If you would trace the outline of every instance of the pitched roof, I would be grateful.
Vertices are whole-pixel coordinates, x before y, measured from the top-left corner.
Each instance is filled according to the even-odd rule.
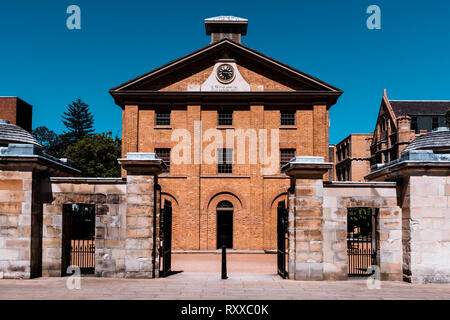
[[[135,78],[111,89],[109,93],[113,94],[120,91],[133,89],[133,86],[141,82],[150,80],[169,73],[173,71],[174,72],[183,64],[199,61],[199,58],[217,50],[228,49],[236,50],[243,54],[251,57],[256,61],[270,68],[276,69],[278,72],[282,72],[299,81],[299,82],[308,83],[320,90],[337,93],[341,93],[343,91],[327,83],[290,66],[280,62],[261,53],[255,50],[233,41],[227,38],[225,38],[217,42],[213,43],[155,69],[145,74]]]
[[[396,116],[396,117],[408,115],[444,115],[448,109],[450,111],[450,101],[409,101],[389,100],[391,106]]]

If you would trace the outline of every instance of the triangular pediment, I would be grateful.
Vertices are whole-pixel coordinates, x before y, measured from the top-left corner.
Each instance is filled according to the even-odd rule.
[[[342,92],[342,91],[322,81],[264,55],[239,43],[227,39],[223,39],[162,66],[112,89],[110,93],[125,91],[168,91],[173,92],[196,91],[251,91],[280,91],[284,92],[295,91]],[[217,69],[222,60],[232,65],[235,74],[233,80],[229,83],[215,83],[216,79],[220,81],[219,77],[216,77]]]

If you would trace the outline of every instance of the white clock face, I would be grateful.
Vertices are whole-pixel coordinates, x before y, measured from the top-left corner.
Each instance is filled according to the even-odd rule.
[[[217,77],[220,82],[225,83],[230,83],[234,78],[235,73],[234,72],[234,68],[229,64],[221,64],[217,69]]]

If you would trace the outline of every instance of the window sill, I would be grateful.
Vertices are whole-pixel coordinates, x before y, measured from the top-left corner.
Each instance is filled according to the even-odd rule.
[[[279,130],[280,129],[285,129],[290,130],[288,129],[292,130],[297,129],[297,126],[295,125],[283,125],[285,126],[280,126]]]
[[[222,125],[221,126],[217,126],[217,129],[222,130],[231,129],[235,129],[234,126],[230,126]]]
[[[155,124],[154,129],[172,129],[171,125],[156,125]]]

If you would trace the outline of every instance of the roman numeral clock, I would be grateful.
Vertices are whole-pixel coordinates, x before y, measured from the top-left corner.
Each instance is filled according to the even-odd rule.
[[[221,64],[217,69],[217,79],[221,82],[226,84],[227,83],[231,83],[229,82],[233,81],[235,75],[234,68],[229,64]]]

